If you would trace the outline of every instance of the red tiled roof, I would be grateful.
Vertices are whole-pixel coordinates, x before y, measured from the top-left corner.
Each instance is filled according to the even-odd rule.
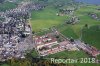
[[[48,34],[49,35],[41,36],[39,38],[39,36],[35,38],[35,42],[37,45],[44,44],[46,44],[51,43],[57,41],[57,39]],[[46,36],[47,36],[47,37],[46,38]],[[50,41],[50,39],[51,39],[51,40]],[[40,41],[40,44],[39,43]]]

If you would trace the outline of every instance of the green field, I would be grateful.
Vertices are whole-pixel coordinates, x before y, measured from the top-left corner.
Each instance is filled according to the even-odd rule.
[[[60,59],[64,59],[62,58],[66,59],[70,59],[68,58],[73,59],[78,59],[79,61],[78,60],[79,63],[70,63],[72,64],[68,63],[67,64],[66,66],[68,65],[69,66],[99,66],[100,64],[90,63],[80,63],[80,62],[81,60],[79,59],[84,58],[89,58],[89,57],[85,52],[81,51],[62,51],[64,52],[55,53],[57,54],[52,54],[46,57],[49,58],[54,58],[58,59],[56,58]]]
[[[87,57],[88,59],[88,56],[85,52],[81,51],[63,51],[55,54],[53,54],[46,56],[49,58],[71,58],[73,59],[78,58],[76,59],[82,58],[86,58]]]
[[[32,17],[31,22],[33,31],[38,31],[42,29],[49,28],[56,25],[62,24],[64,21],[65,20],[69,17],[65,16],[58,16],[56,15],[57,11],[56,9],[50,7],[46,7],[44,10],[40,11],[34,11],[33,10],[32,15],[31,19]]]
[[[87,43],[96,47],[99,49],[100,49],[100,45],[99,47],[100,41],[100,27],[99,28],[97,28],[99,24],[99,27],[100,25],[100,21],[98,21],[94,19],[93,19],[89,16],[88,15],[89,12],[94,12],[98,14],[100,14],[100,11],[95,10],[100,7],[100,6],[90,5],[91,6],[86,6],[82,7],[77,10],[76,10],[74,15],[78,16],[80,20],[77,24],[73,25],[66,25],[68,24],[60,26],[58,25],[60,25],[64,23],[64,21],[68,19],[68,16],[56,16],[56,14],[58,10],[54,8],[50,7],[48,7],[41,11],[33,11],[32,13],[31,22],[33,31],[37,31],[52,27],[53,26],[57,26],[57,27],[59,26],[59,29],[58,30],[64,35],[69,38],[79,39],[82,33],[82,40]],[[76,52],[64,52],[66,51],[58,53],[52,55],[46,56],[50,58],[51,57],[56,57],[60,58],[58,57],[67,58],[74,58],[72,57],[76,58],[87,57],[87,55],[83,52],[82,51]],[[83,30],[83,28],[85,24],[88,24],[89,28],[88,30],[88,28]],[[97,64],[86,64],[88,66],[95,66],[93,65],[100,66]],[[74,64],[77,66],[84,66],[85,64]],[[100,58],[100,56],[97,57]]]
[[[85,42],[90,44],[98,48],[99,50],[100,48],[100,44],[99,46],[100,42],[100,25],[96,25],[98,26],[93,26],[88,29],[87,27],[87,29],[83,29],[82,34],[83,32],[82,38],[84,41]]]
[[[80,20],[77,24],[73,25],[65,25],[60,27],[59,30],[59,31],[67,37],[76,39],[80,38],[81,34],[81,31],[85,24],[88,24],[89,28],[91,26],[95,26],[100,24],[100,21],[98,21],[94,19],[93,20],[90,16],[86,15],[90,12],[95,12],[99,14],[100,12],[100,11],[95,10],[100,7],[100,6],[90,5],[91,6],[86,6],[82,7],[76,11],[75,10],[75,15],[79,17]],[[64,21],[68,19],[68,16],[56,16],[56,14],[58,11],[58,10],[50,6],[44,9],[45,10],[37,11],[33,11],[32,13],[31,22],[33,31],[46,30],[44,29],[49,28],[53,26],[57,26],[64,23]],[[99,33],[95,32],[94,32],[94,36],[90,36],[92,35],[90,34],[87,36],[87,35],[83,37],[83,40],[90,44],[93,44],[91,45],[96,46],[99,50],[100,48],[99,46],[98,46],[100,42],[98,38],[100,35]],[[93,32],[87,30],[89,34],[90,33],[93,33]],[[95,39],[88,39],[90,38],[94,38]],[[92,42],[92,43],[90,42],[91,40]],[[83,32],[82,34],[84,34]],[[87,38],[88,36],[89,38]],[[92,31],[92,28],[91,29]]]
[[[2,64],[4,65],[0,65],[3,66],[10,66],[7,64]]]
[[[1,3],[0,6],[0,11],[4,11],[15,8],[17,5],[15,3],[7,2],[3,2],[5,3]]]
[[[69,19],[68,18],[68,16],[58,16],[55,14],[59,11],[58,10],[50,6],[51,7],[46,7],[46,8],[40,11],[33,11],[32,13],[31,22],[33,31],[38,31],[42,29],[51,28],[49,27],[60,25],[58,24],[63,24],[65,20]],[[74,36],[76,38],[77,38],[78,35],[78,38],[80,36],[80,32],[84,25],[87,24],[90,26],[100,24],[100,22],[91,18],[91,17],[86,14],[89,12],[93,12],[100,13],[100,12],[95,9],[100,6],[91,6],[93,7],[89,6],[85,6],[87,7],[82,7],[75,12],[75,15],[79,17],[80,20],[79,23],[75,24],[77,25],[72,25],[64,27],[62,27],[61,31],[65,32],[63,30],[63,28],[66,32],[67,30],[68,29],[68,32],[71,33],[75,34],[76,32],[76,36],[77,35],[76,37],[73,35],[73,36],[71,35],[73,37]],[[73,30],[71,31],[69,30],[68,27],[69,28]],[[70,36],[69,34],[68,36]]]
[[[42,10],[38,11],[32,11],[31,19],[30,21],[32,28],[33,31],[38,32],[42,30],[48,29],[49,28],[55,26],[59,27],[59,29],[58,30],[64,35],[69,38],[79,39],[82,33],[82,39],[84,42],[96,47],[97,48],[100,50],[100,45],[99,47],[100,43],[100,21],[98,21],[94,19],[93,20],[90,16],[86,15],[90,12],[93,12],[100,15],[100,11],[99,11],[95,9],[100,8],[100,6],[92,5],[80,7],[79,9],[75,11],[74,15],[78,17],[79,17],[80,21],[76,24],[74,25],[70,25],[64,24],[65,20],[68,20],[70,16],[67,15],[63,16],[58,16],[56,15],[58,11],[58,8],[57,10],[54,6],[53,8],[54,5],[50,6],[52,5],[50,5],[48,6]],[[50,57],[61,58],[84,58],[89,56],[84,52],[82,51],[74,51],[70,52],[66,51],[62,51],[64,52],[61,52],[47,56],[47,57],[52,58]],[[0,4],[0,11],[5,11],[16,7],[16,4],[14,3],[6,2],[2,4]],[[70,66],[86,66],[84,65],[89,66],[100,66],[100,64],[75,64]],[[37,57],[37,53],[36,51],[32,51],[31,54],[32,57]],[[88,24],[89,28],[83,28],[85,24]],[[44,32],[40,32],[39,35],[44,34]],[[52,3],[54,1],[52,0],[48,0]],[[5,64],[3,65],[1,66],[9,66]],[[98,59],[100,59],[100,55],[99,54]],[[68,6],[63,6],[66,7]],[[62,25],[63,24],[65,25]]]

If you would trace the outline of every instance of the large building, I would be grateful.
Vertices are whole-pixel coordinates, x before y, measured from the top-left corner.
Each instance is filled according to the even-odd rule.
[[[49,33],[45,35],[41,36],[35,36],[34,40],[35,44],[35,47],[38,52],[40,56],[45,56],[51,54],[52,54],[66,50],[71,51],[79,50],[76,46],[72,44],[69,40],[64,38],[58,31],[54,31],[56,32]]]

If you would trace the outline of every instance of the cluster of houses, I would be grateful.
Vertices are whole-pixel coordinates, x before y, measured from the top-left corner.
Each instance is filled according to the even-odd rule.
[[[100,20],[100,18],[97,14],[93,13],[89,13],[88,15],[94,19],[96,20]]]
[[[19,4],[17,8],[9,10],[9,11],[4,12],[0,12],[0,17],[3,17],[4,18],[3,22],[1,19],[0,24],[0,61],[4,61],[13,57],[18,58],[24,58],[24,52],[27,50],[32,50],[30,49],[35,48],[39,54],[41,56],[45,56],[51,54],[52,54],[66,50],[71,51],[77,51],[82,50],[94,57],[95,57],[100,54],[100,51],[95,48],[95,47],[87,45],[88,44],[83,43],[80,41],[76,41],[76,40],[72,42],[73,41],[69,41],[71,40],[65,37],[58,31],[56,29],[54,30],[50,33],[48,33],[42,36],[34,36],[34,38],[32,37],[32,33],[30,25],[28,21],[28,20],[30,17],[31,16],[30,11],[35,10],[40,10],[44,8],[46,6],[36,3],[31,3],[29,2],[25,3],[21,2],[23,3]],[[61,10],[61,12],[69,12],[67,13],[74,11],[72,10]],[[78,18],[74,17],[73,16],[72,21],[74,21],[74,22],[78,20]]]
[[[43,4],[30,2],[23,2],[19,4],[17,8],[8,10],[4,12],[0,12],[0,19],[1,17],[0,22],[0,61],[4,61],[13,57],[18,58],[24,58],[25,52],[25,51],[30,50],[32,50],[34,45],[32,36],[32,32],[31,27],[29,21],[29,17],[30,19],[31,13],[29,13],[33,10],[40,10],[44,8],[45,6]]]
[[[13,57],[18,58],[24,58],[24,53],[27,49],[31,48],[30,49],[34,48],[31,46],[33,46],[31,30],[30,24],[28,22],[29,16],[30,18],[29,12],[30,8],[27,7],[29,7],[29,3],[25,3],[20,6],[22,7],[18,7],[14,9],[8,10],[10,11],[2,12],[1,11],[0,16],[4,18],[4,21],[1,21],[0,24],[0,61],[4,61]]]
[[[75,8],[67,8],[65,9],[64,7],[63,9],[59,9],[59,12],[55,15],[60,16],[69,15],[73,15],[75,10]]]
[[[9,2],[16,2],[18,0],[6,0]]]
[[[100,50],[99,50],[95,47],[88,44],[85,44],[85,43],[78,40],[76,40],[75,43],[77,46],[78,47],[82,50],[84,51],[88,54],[93,57],[98,57],[96,56],[100,54]]]
[[[100,8],[95,9],[99,11],[100,11]]]
[[[70,40],[69,40],[65,38],[57,31],[53,32],[52,32],[42,36],[35,36],[34,40],[35,46],[35,48],[38,52],[40,56],[45,56],[51,54],[52,54],[66,50],[71,51],[80,50],[74,45],[76,44],[71,44]]]
[[[74,24],[78,23],[80,19],[76,16],[72,16],[68,21],[65,22],[68,24]]]
[[[59,52],[67,50],[68,51],[78,51],[82,50],[88,54],[93,57],[95,57],[100,54],[100,51],[98,50],[94,47],[84,43],[79,40],[76,40],[72,41],[69,39],[64,37],[60,32],[56,31],[54,32],[48,33],[42,36],[35,36],[34,39],[35,48],[38,52],[40,56],[45,56],[50,54],[54,54]]]

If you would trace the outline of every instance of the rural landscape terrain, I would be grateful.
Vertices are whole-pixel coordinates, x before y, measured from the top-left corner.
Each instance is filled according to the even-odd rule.
[[[100,66],[100,4],[96,3],[98,4],[80,2],[75,0],[0,0],[0,66],[86,66]],[[78,59],[77,62],[77,63],[72,62],[66,63],[51,63],[51,58],[60,59]],[[82,58],[84,60],[81,62]]]

